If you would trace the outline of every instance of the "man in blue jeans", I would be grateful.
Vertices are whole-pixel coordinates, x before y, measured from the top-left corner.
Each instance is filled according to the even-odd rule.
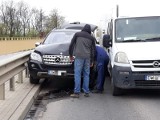
[[[75,82],[74,89],[74,93],[70,96],[74,98],[79,98],[79,96],[81,89],[81,76],[83,73],[83,83],[82,88],[85,94],[84,95],[85,97],[89,97],[89,91],[90,93],[89,86],[89,80],[90,68],[91,66],[92,68],[95,55],[95,39],[91,34],[91,29],[90,25],[86,24],[82,30],[82,31],[75,33],[75,34],[72,39],[70,44],[69,49],[70,60],[73,61],[73,54],[75,55],[74,66],[74,84]]]
[[[96,85],[94,90],[91,91],[94,93],[102,93],[104,89],[105,75],[106,73],[109,60],[109,56],[108,55],[104,49],[104,48],[101,47],[97,45],[96,48],[96,64],[97,76]]]

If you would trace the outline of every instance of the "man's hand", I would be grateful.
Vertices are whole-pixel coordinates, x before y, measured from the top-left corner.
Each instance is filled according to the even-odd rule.
[[[93,61],[90,65],[90,67],[93,67],[94,63],[93,65]]]
[[[70,56],[70,61],[73,62],[73,56]]]

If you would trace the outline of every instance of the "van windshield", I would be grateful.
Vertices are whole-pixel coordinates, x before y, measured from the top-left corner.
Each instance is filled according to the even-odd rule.
[[[137,42],[154,41],[160,41],[160,18],[159,16],[156,16],[152,17],[143,17],[131,18],[127,18],[117,19],[115,22],[115,29],[116,35],[115,33],[116,41],[117,42]]]
[[[71,42],[71,40],[76,31],[54,31],[50,33],[45,40],[43,44],[53,44],[62,43]]]

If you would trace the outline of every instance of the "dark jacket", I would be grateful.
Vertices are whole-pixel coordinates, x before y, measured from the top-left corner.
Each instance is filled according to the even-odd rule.
[[[69,47],[69,55],[71,56],[75,55],[76,58],[81,58],[86,59],[84,58],[89,58],[91,61],[92,62],[94,61],[95,53],[95,41],[96,41],[94,37],[91,34],[91,29],[90,25],[86,24],[82,30],[83,31],[79,32],[75,33],[75,34],[72,39]]]

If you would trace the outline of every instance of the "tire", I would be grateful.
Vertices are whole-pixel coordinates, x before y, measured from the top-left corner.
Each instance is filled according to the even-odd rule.
[[[113,77],[111,83],[112,91],[112,95],[115,96],[119,96],[123,94],[123,90],[120,88],[116,87],[113,81]]]
[[[39,79],[36,78],[36,79],[31,76],[30,77],[30,83],[33,84],[39,84]]]

